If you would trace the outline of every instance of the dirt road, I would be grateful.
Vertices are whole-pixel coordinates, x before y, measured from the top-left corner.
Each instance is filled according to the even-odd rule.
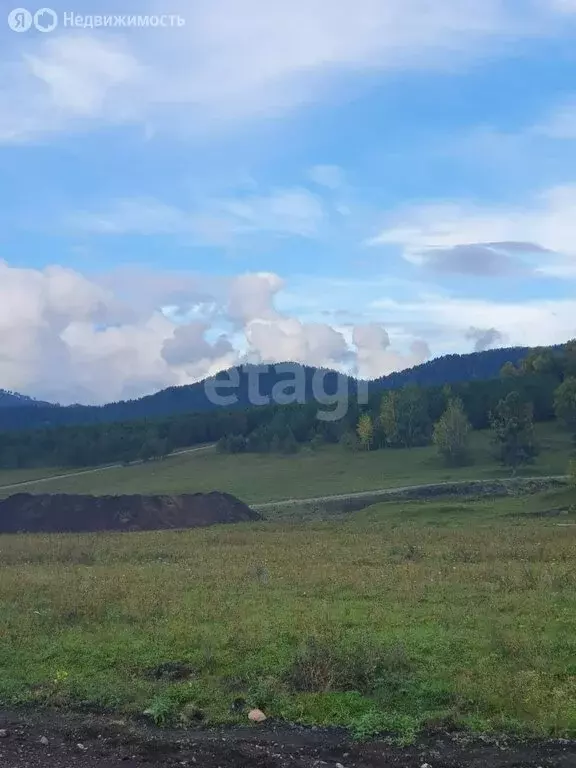
[[[39,478],[6,485],[0,486],[0,491],[14,489],[21,487],[48,482],[61,479],[102,472],[114,469],[124,468],[124,465],[117,463],[98,467]],[[215,446],[211,444],[193,448],[176,451],[170,454],[170,457],[202,451],[210,449]],[[130,467],[143,462],[135,461],[137,462],[131,462]]]
[[[350,744],[343,732],[325,730],[267,726],[223,731],[164,731],[144,724],[101,717],[27,711],[19,714],[0,713],[0,765],[4,768],[153,768],[183,766],[202,768],[402,768],[497,768],[576,768],[576,742],[561,741],[541,742],[520,745],[498,741],[490,743],[482,740],[470,742],[458,734],[430,736],[418,746],[406,748],[392,747],[382,742]]]
[[[349,509],[359,509],[386,499],[395,497],[404,498],[424,496],[429,497],[457,494],[463,491],[467,495],[506,495],[511,488],[527,491],[533,483],[542,484],[552,487],[564,485],[568,480],[567,475],[545,476],[449,481],[395,487],[310,498],[297,498],[261,503],[250,504],[255,510],[264,512],[269,509],[291,507],[310,507],[321,506],[331,503],[346,503],[351,505]]]

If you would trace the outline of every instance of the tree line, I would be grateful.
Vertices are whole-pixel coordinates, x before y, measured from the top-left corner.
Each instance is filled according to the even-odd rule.
[[[537,448],[529,448],[529,423],[557,418],[576,432],[576,341],[558,348],[533,349],[521,362],[504,364],[500,377],[485,381],[471,381],[427,387],[411,384],[398,389],[373,391],[366,406],[360,406],[353,395],[348,402],[345,416],[337,421],[322,421],[317,418],[317,404],[270,405],[238,409],[180,414],[162,418],[0,432],[0,466],[6,468],[54,466],[78,467],[149,460],[163,457],[174,451],[206,443],[217,443],[219,451],[231,453],[252,452],[295,453],[305,444],[313,448],[323,443],[339,443],[352,450],[373,450],[385,448],[407,448],[434,443],[447,462],[464,462],[469,430],[492,428],[496,434],[507,436],[502,445],[516,441],[528,455]]]
[[[499,389],[502,394],[501,398],[491,403],[486,398],[484,416],[492,430],[492,436],[500,462],[514,470],[520,465],[531,462],[539,450],[534,431],[534,420],[543,420],[552,416],[573,433],[573,440],[576,445],[576,342],[571,342],[561,348],[539,348],[534,350],[517,366],[507,362],[501,370],[500,384],[481,389],[482,394],[494,398]],[[469,397],[465,401],[454,388],[444,386],[442,394],[445,400],[444,410],[435,422],[424,392],[412,387],[386,393],[380,399],[378,412],[367,410],[360,415],[354,435],[348,435],[347,444],[353,448],[372,450],[387,446],[408,448],[433,443],[447,465],[462,465],[470,462],[469,435],[474,426],[469,418],[471,413],[478,417],[479,413],[475,409],[479,402]],[[478,386],[463,390],[466,396]]]

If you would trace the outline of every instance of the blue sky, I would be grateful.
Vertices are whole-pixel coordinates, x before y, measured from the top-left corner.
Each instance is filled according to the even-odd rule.
[[[0,30],[0,387],[64,401],[99,402],[147,393],[164,386],[187,383],[243,360],[270,362],[291,359],[377,376],[442,354],[502,345],[554,343],[576,336],[576,224],[576,0],[387,0],[276,0],[212,0],[208,2],[74,4],[53,4],[59,23],[52,32]],[[70,27],[64,15],[107,15],[164,15],[165,27]],[[184,19],[183,26],[171,26],[167,13]]]

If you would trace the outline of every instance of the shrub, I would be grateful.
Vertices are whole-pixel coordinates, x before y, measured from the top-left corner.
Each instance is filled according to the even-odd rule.
[[[357,643],[347,644],[329,637],[312,636],[307,638],[298,650],[286,677],[286,681],[293,690],[301,692],[320,693],[356,691],[363,693],[369,693],[375,691],[392,678],[408,676],[410,669],[410,665],[402,647],[382,647]]]

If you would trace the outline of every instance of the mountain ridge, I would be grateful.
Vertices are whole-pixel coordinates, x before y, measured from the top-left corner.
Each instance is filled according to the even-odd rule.
[[[253,401],[255,396],[270,402],[276,386],[301,378],[301,396],[307,401],[314,399],[314,380],[320,373],[323,377],[323,389],[328,395],[336,392],[338,387],[346,384],[349,393],[353,395],[359,386],[366,385],[369,391],[399,388],[408,384],[427,386],[458,383],[466,381],[490,379],[498,375],[504,362],[517,363],[529,353],[530,347],[509,347],[459,355],[453,354],[439,357],[422,364],[369,381],[354,378],[329,369],[316,368],[295,363],[282,363],[252,366],[239,366],[220,372],[214,376],[190,385],[170,387],[138,399],[113,402],[98,406],[80,405],[63,406],[46,403],[10,392],[9,402],[2,408],[2,394],[5,390],[0,390],[0,429],[8,430],[70,425],[91,424],[150,419],[193,412],[204,412],[223,407],[243,407],[266,403]],[[232,376],[238,380],[237,386],[224,385],[224,394],[232,391],[236,401],[227,405],[215,403],[206,392],[210,387],[228,380]],[[266,369],[258,378],[258,392],[253,391],[254,375],[257,369]]]
[[[45,401],[41,401],[29,396],[18,393],[10,390],[0,389],[0,408],[36,407],[41,406],[48,407],[54,405]]]

